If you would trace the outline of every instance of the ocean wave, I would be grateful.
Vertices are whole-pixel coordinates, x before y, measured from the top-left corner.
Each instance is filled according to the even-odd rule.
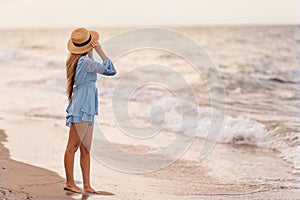
[[[0,62],[7,61],[19,60],[23,60],[28,58],[28,54],[20,50],[14,50],[0,49]]]
[[[295,173],[300,173],[300,133],[290,133],[283,137],[282,135],[282,131],[276,128],[272,130],[268,130],[264,124],[259,122],[242,116],[236,117],[225,115],[223,126],[215,142],[239,145],[250,145],[277,150],[284,159],[292,163]],[[165,115],[158,113],[154,113],[150,110],[143,111],[137,114],[139,117],[149,120],[150,117],[153,123],[160,123],[165,120],[165,125],[164,129],[170,131],[184,134],[188,136],[194,136],[202,138],[208,138],[208,131],[210,127],[215,125],[212,122],[212,113],[216,111],[211,107],[198,107],[198,125],[195,132],[191,132],[189,128],[186,128],[182,119],[181,113],[178,112],[178,103],[176,99],[171,97],[160,99],[160,101],[156,104],[165,110]],[[157,117],[159,116],[165,116],[163,117]]]
[[[156,116],[150,120],[159,123],[165,120],[165,128],[170,131],[175,132],[180,132],[186,135],[191,136],[195,136],[205,138],[209,135],[208,131],[212,125],[212,115],[215,109],[211,107],[198,107],[198,114],[199,118],[198,121],[197,128],[193,129],[186,127],[190,125],[187,120],[184,122],[181,120],[183,119],[181,113],[178,112],[178,107],[180,106],[175,98],[170,97],[164,98],[155,105],[159,106],[164,109],[165,113],[165,117],[159,118],[158,116],[162,115],[162,113],[153,113],[153,111],[147,110],[142,112],[137,115],[140,117],[145,118],[149,118],[152,116]],[[227,115],[225,115],[223,127],[217,138],[217,142],[239,144],[252,144],[254,145],[260,142],[264,142],[266,139],[266,135],[268,135],[268,131],[264,125],[258,122],[248,119],[244,117],[239,117],[235,118]],[[192,117],[193,116],[185,116],[186,120]],[[189,130],[196,130],[196,132],[192,132]],[[159,112],[162,110],[156,110]]]
[[[41,55],[30,52],[25,50],[17,49],[0,49],[0,62],[13,61],[25,61],[33,65],[31,66],[35,66],[38,68],[65,68],[65,62],[63,58],[59,57],[52,56],[46,55]]]
[[[295,84],[299,82],[287,80],[284,80],[284,78],[271,78],[268,80],[280,83],[288,83]]]
[[[51,68],[49,69],[54,68],[65,68],[65,62],[62,60],[58,60],[52,61],[54,60],[49,60],[43,59],[45,60],[40,60],[38,63],[37,61],[35,66],[38,68],[46,68],[48,69]]]

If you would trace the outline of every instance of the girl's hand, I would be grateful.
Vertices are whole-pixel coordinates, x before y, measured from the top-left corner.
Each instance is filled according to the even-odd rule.
[[[101,46],[98,41],[92,41],[91,44],[92,46],[98,54],[102,59],[103,60],[107,58],[106,54],[104,53]]]
[[[91,44],[93,48],[99,47],[100,48],[101,48],[100,43],[97,41],[92,41]]]

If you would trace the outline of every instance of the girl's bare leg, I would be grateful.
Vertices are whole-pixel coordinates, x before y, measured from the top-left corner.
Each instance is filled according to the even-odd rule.
[[[76,129],[75,124],[72,124],[70,128],[69,135],[68,143],[66,148],[64,158],[64,162],[66,177],[66,188],[72,191],[79,192],[77,193],[82,193],[82,191],[75,183],[73,174],[74,166],[74,157],[75,153],[80,145],[81,141]]]
[[[93,125],[89,125],[86,133],[82,140],[80,147],[80,151],[81,153],[80,157],[80,161],[82,172],[84,187],[84,191],[86,192],[97,193],[95,194],[99,193],[97,192],[91,187],[90,180],[90,151],[92,139],[93,131]]]

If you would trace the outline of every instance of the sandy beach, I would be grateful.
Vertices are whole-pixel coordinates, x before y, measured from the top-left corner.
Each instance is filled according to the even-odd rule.
[[[76,195],[64,192],[63,188],[65,180],[63,164],[63,155],[68,135],[68,129],[65,125],[65,110],[67,102],[64,92],[56,91],[56,87],[65,88],[57,84],[56,80],[64,80],[64,70],[63,59],[51,64],[51,60],[57,59],[57,55],[64,56],[62,49],[56,54],[49,53],[47,49],[42,49],[38,55],[43,58],[47,57],[49,62],[41,63],[39,59],[26,60],[26,55],[12,59],[2,59],[0,65],[0,130],[0,199],[116,199],[120,200],[186,199],[279,199],[288,199],[293,200],[300,199],[300,174],[294,173],[290,163],[281,158],[279,152],[275,150],[246,144],[217,144],[209,155],[202,160],[198,160],[199,150],[204,139],[196,138],[189,149],[179,159],[168,166],[155,172],[140,174],[125,173],[114,169],[92,158],[92,183],[97,190],[112,192],[115,196]],[[110,135],[110,141],[117,146],[132,152],[139,152],[157,148],[159,144],[145,141],[142,145],[126,139],[122,140],[117,128],[112,125],[113,121],[109,116],[103,116],[100,126]],[[78,185],[82,186],[78,152],[75,161],[75,178]],[[159,142],[163,143],[173,137],[173,133],[166,132]],[[114,154],[105,154],[112,159],[116,158]],[[108,103],[107,99],[101,99],[100,103]]]
[[[1,180],[0,178],[1,191],[0,198],[3,199],[67,199],[73,199],[66,195],[61,189],[64,185],[64,179],[62,178],[56,173],[52,171],[41,168],[17,161],[11,159],[9,154],[9,150],[3,146],[2,142],[7,142],[7,137],[4,131],[2,129],[0,135],[1,167]]]

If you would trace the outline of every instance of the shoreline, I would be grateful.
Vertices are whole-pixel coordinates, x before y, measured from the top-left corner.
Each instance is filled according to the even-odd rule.
[[[154,172],[138,175],[119,172],[98,163],[93,159],[92,164],[92,178],[98,181],[93,181],[97,188],[101,186],[110,191],[116,194],[116,196],[104,197],[108,199],[153,199],[153,195],[158,199],[164,199],[168,200],[175,199],[183,200],[188,198],[192,200],[205,199],[239,199],[243,198],[254,199],[299,199],[300,189],[298,180],[293,176],[288,175],[287,168],[280,159],[271,156],[275,153],[259,148],[241,146],[233,147],[225,144],[223,145],[218,144],[213,152],[204,160],[200,162],[196,162],[188,152],[183,157],[166,167]],[[0,197],[5,197],[7,199],[26,199],[33,200],[38,199],[51,200],[58,199],[62,200],[81,199],[99,199],[86,195],[78,195],[63,191],[64,179],[54,172],[44,168],[38,167],[14,160],[9,157],[9,151],[3,144],[7,137],[4,131],[0,130],[0,151],[4,152],[0,158],[0,178]],[[197,148],[201,140],[196,140],[191,148]],[[271,171],[274,164],[277,165],[277,172]],[[135,149],[134,146],[123,145],[123,148],[128,148]]]
[[[4,147],[3,142],[7,139],[6,133],[2,130],[0,130],[0,153],[1,151],[0,163],[1,163],[0,167],[1,172],[0,177],[0,198],[7,199],[43,199],[47,200],[56,199],[69,200],[74,199],[67,196],[63,190],[64,184],[64,179],[60,177],[57,173],[43,168],[38,167],[14,160],[10,158],[10,154],[8,149]]]

